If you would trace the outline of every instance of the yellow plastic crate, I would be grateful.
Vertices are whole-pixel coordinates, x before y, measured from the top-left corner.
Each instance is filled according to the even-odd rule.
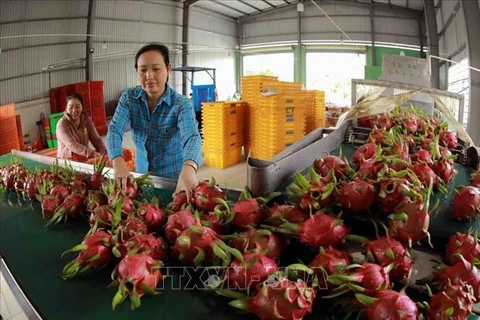
[[[216,151],[211,151],[208,149],[204,149],[205,162],[208,167],[219,168],[225,168],[231,166],[240,162],[241,158],[242,147],[233,147],[235,148],[228,149],[222,152]]]

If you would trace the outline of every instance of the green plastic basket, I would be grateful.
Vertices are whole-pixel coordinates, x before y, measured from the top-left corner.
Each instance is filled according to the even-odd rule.
[[[60,120],[64,113],[62,112],[58,112],[60,113],[54,113],[49,116],[50,124],[50,130],[52,134],[56,134],[56,127],[59,120]]]

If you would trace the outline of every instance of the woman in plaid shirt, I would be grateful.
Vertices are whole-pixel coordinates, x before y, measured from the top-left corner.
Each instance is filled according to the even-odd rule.
[[[152,43],[141,48],[137,53],[135,59],[135,66],[140,85],[133,88],[126,89],[120,98],[113,117],[108,129],[107,140],[108,155],[113,164],[115,179],[124,187],[130,173],[122,156],[122,141],[125,130],[130,126],[132,137],[136,147],[135,163],[137,172],[142,173],[153,171],[157,176],[174,179],[178,179],[176,192],[184,190],[190,200],[192,193],[198,183],[196,176],[201,155],[201,139],[193,107],[188,98],[175,92],[167,83],[171,68],[168,48],[162,44]]]

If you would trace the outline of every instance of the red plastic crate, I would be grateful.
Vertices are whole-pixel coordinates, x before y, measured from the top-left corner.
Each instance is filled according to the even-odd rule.
[[[73,87],[74,92],[80,93],[81,92],[89,92],[90,88],[89,87],[89,83],[87,80],[86,82],[82,82],[76,83],[72,85]]]
[[[104,81],[89,81],[89,89],[93,91],[99,91],[103,92],[104,88]]]
[[[96,126],[96,129],[99,135],[101,136],[105,136],[107,133],[107,125],[105,124],[106,125]]]
[[[51,113],[56,113],[57,111],[56,91],[56,90],[57,89],[53,88],[49,90],[50,108]]]

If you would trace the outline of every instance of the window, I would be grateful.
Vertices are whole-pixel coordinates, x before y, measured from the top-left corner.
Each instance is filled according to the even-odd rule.
[[[285,81],[294,82],[294,57],[293,53],[271,53],[269,54],[257,54],[247,55],[243,57],[243,75],[265,75],[278,77],[280,81]]]
[[[307,54],[307,59],[306,89],[313,90],[320,90],[325,91],[325,98],[326,104],[332,104],[341,107],[351,107],[351,79],[364,79],[364,73],[366,61],[365,53],[325,53],[313,52]]]
[[[463,121],[462,125],[467,128],[469,112],[470,104],[470,96],[469,92],[470,88],[470,75],[469,77],[470,72],[468,67],[469,63],[468,58],[463,59],[458,64],[454,64],[449,67],[448,72],[448,91],[455,93],[462,94],[465,96],[464,107],[464,114]]]

